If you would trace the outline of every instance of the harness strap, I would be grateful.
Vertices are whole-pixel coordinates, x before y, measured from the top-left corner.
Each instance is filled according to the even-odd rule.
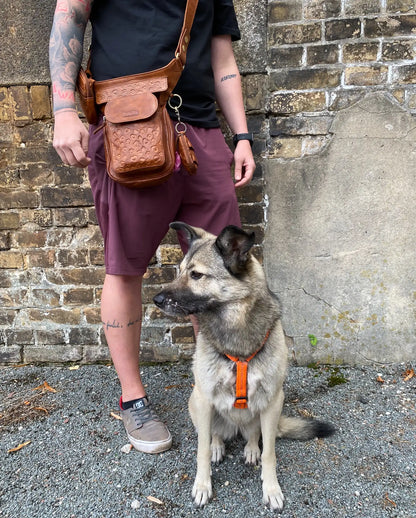
[[[247,382],[248,362],[256,356],[258,352],[262,349],[266,342],[270,334],[271,329],[269,329],[259,349],[255,351],[252,355],[244,360],[240,360],[238,357],[234,357],[227,354],[224,355],[236,364],[236,395],[234,405],[235,408],[245,409],[248,407],[247,386]]]

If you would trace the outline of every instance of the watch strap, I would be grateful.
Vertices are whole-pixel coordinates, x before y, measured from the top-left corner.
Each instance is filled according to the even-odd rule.
[[[240,134],[235,134],[233,137],[233,143],[235,147],[239,141],[242,140],[247,140],[249,141],[251,146],[253,145],[253,133],[238,133]]]

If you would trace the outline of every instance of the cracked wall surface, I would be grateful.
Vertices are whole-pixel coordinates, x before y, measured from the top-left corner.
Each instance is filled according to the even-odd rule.
[[[337,113],[330,130],[333,135],[331,142],[320,155],[288,161],[270,160],[267,165],[266,178],[269,199],[268,222],[265,241],[265,266],[271,289],[280,296],[284,309],[284,326],[297,361],[304,364],[312,361],[359,364],[367,361],[386,362],[410,360],[416,358],[416,226],[416,147],[415,142],[416,120],[387,94],[378,93],[369,95],[353,106]]]

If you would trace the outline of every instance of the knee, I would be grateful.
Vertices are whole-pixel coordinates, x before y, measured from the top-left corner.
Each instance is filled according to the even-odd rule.
[[[103,296],[106,300],[117,299],[120,297],[130,296],[136,299],[141,299],[142,276],[116,275],[112,275],[106,274],[103,287]]]
[[[124,275],[106,274],[104,282],[108,284],[127,285],[133,285],[137,284],[141,286],[143,276],[141,275]]]

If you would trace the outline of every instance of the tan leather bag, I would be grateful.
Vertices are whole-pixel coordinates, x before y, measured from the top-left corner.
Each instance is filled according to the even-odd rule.
[[[143,187],[157,185],[167,180],[172,174],[175,164],[175,135],[171,120],[165,106],[159,107],[158,98],[149,89],[142,93],[114,99],[107,102],[104,109],[105,118],[104,135],[104,143],[108,174],[112,179],[129,187]]]
[[[103,113],[103,125],[105,151],[108,175],[114,180],[130,188],[140,188],[158,185],[166,181],[174,171],[176,150],[180,153],[183,165],[192,174],[196,173],[197,161],[194,151],[184,132],[180,132],[177,139],[172,121],[167,112],[166,105],[178,81],[186,62],[186,53],[190,38],[190,33],[198,0],[188,0],[181,33],[175,55],[169,64],[159,69],[139,74],[131,75],[93,83],[95,102]]]
[[[76,86],[79,96],[81,107],[84,113],[89,124],[97,124],[98,120],[97,107],[95,101],[94,84],[95,82],[90,73],[88,64],[86,71],[81,66],[77,79]]]

